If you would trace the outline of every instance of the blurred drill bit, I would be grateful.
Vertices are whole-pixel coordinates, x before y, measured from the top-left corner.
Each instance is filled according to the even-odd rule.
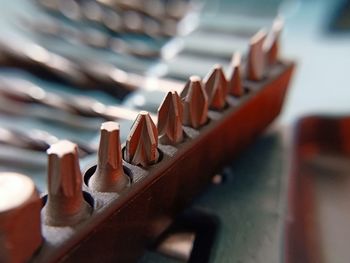
[[[157,129],[148,112],[144,111],[141,111],[134,122],[126,142],[126,146],[124,156],[125,160],[130,163],[134,165],[139,165],[143,167],[147,167],[157,162],[159,157],[158,148],[158,134]]]
[[[225,76],[221,65],[216,64],[213,68],[208,74],[203,81],[206,92],[208,96],[208,98],[209,108],[215,110],[221,110],[225,107],[226,103],[226,99],[228,91],[228,87],[226,78]]]
[[[97,167],[95,172],[92,176],[89,181],[89,187],[95,191],[104,192],[120,192],[129,184],[129,180],[128,176],[124,172],[122,162],[122,156],[120,140],[120,128],[118,123],[114,122],[106,122],[101,125],[100,143],[99,145],[98,158],[98,162]]]
[[[278,59],[279,49],[279,40],[281,33],[283,29],[283,24],[284,26],[283,20],[279,17],[277,17],[274,22],[272,26],[272,28],[267,37],[264,43],[264,44],[263,48],[266,55],[266,61],[268,65],[272,65],[276,63]]]
[[[59,141],[59,139],[55,136],[46,131],[40,130],[34,129],[36,130],[23,130],[19,129],[7,128],[0,127],[0,145],[9,145],[18,148],[28,149],[37,151],[41,151],[45,152],[50,146],[50,145]],[[88,143],[82,142],[78,143],[79,156],[84,157],[90,154],[96,153],[97,150],[94,145]]]
[[[180,96],[182,101],[184,112],[183,124],[191,127],[196,129],[205,124],[207,120],[208,110],[208,98],[206,93],[202,85],[201,79],[197,76],[191,76],[185,86]]]
[[[263,45],[266,37],[266,32],[263,30],[261,30],[258,32],[251,38],[248,56],[247,67],[247,76],[249,80],[257,81],[261,80],[264,76],[265,72],[266,61],[265,60],[265,54],[263,49]]]
[[[180,143],[183,139],[183,130],[182,126],[183,118],[183,108],[180,97],[176,91],[169,91],[164,100],[158,110],[158,124],[157,122],[159,136],[159,140],[164,144],[172,144],[174,145]]]
[[[235,52],[233,56],[229,67],[228,88],[230,94],[236,97],[241,97],[244,93],[244,89],[242,84],[241,75],[241,55],[239,52]]]
[[[44,208],[44,223],[51,226],[70,226],[75,225],[86,219],[90,216],[92,208],[90,206],[83,198],[82,185],[82,175],[80,170],[77,150],[77,146],[69,141],[63,140],[53,145],[47,150],[48,158],[48,197],[47,202]]]

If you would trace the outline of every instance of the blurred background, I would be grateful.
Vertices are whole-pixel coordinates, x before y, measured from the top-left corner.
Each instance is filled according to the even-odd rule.
[[[168,88],[181,86],[189,76],[194,74],[204,77],[214,63],[220,63],[227,69],[234,51],[246,53],[250,37],[261,28],[270,28],[275,18],[280,15],[285,23],[281,41],[281,57],[297,61],[297,67],[283,111],[275,126],[275,131],[264,136],[226,170],[238,176],[244,175],[246,181],[240,182],[228,179],[228,185],[208,190],[194,205],[216,211],[226,232],[220,236],[214,255],[214,262],[278,262],[280,258],[281,223],[284,217],[279,213],[285,210],[287,182],[285,171],[291,160],[284,157],[286,147],[283,142],[281,131],[291,131],[296,120],[308,114],[345,114],[349,112],[350,87],[347,74],[350,68],[350,1],[340,0],[247,0],[243,1],[235,0],[146,0],[14,0],[2,2],[0,13],[0,170],[21,172],[32,177],[40,190],[45,192],[46,178],[46,160],[45,149],[52,143],[66,138],[78,143],[80,149],[82,170],[95,161],[100,122],[117,118],[122,128],[122,142],[126,137],[134,117],[133,113],[142,109],[155,113]],[[251,199],[255,195],[259,200],[266,196],[276,202],[262,212],[259,203]],[[161,257],[150,253],[144,257],[144,262],[169,262]],[[237,211],[253,222],[244,226],[239,223],[242,219],[236,216]],[[253,236],[264,230],[271,234],[261,233],[262,241],[255,243]],[[253,182],[260,186],[248,193],[244,188]],[[238,232],[246,239],[232,238]],[[254,167],[247,163],[247,159],[254,160]],[[236,227],[226,228],[236,221]],[[251,200],[251,209],[245,208]],[[232,252],[237,258],[231,261]],[[266,156],[263,162],[259,156]],[[271,183],[265,185],[265,179]]]

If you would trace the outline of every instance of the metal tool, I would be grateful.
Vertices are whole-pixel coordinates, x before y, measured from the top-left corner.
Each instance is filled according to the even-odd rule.
[[[160,51],[139,41],[128,42],[120,37],[110,35],[100,30],[90,28],[86,29],[76,28],[71,25],[64,24],[60,21],[56,19],[48,20],[47,19],[39,21],[36,19],[21,18],[23,26],[30,29],[36,33],[38,33],[47,36],[61,39],[70,43],[75,43],[77,42],[97,49],[108,50],[117,54],[128,55],[146,59],[158,58],[160,55]]]
[[[70,113],[61,111],[56,109],[48,108],[44,108],[41,106],[35,107],[27,103],[20,102],[0,96],[0,112],[3,113],[14,116],[32,118],[36,119],[41,120],[48,123],[58,123],[70,128],[77,129],[82,129],[86,131],[97,131],[98,127],[101,120],[97,118],[84,117],[75,115]]]
[[[183,134],[183,130],[182,126],[183,120],[183,106],[180,97],[176,91],[172,91],[167,94],[158,110],[158,118],[157,127],[158,131],[159,141],[164,144],[171,144],[175,145],[182,142],[184,137]]]
[[[0,94],[10,99],[13,99],[25,103],[33,103],[61,111],[85,117],[95,117],[107,120],[112,120],[123,119],[134,120],[138,113],[125,107],[106,105],[90,97],[83,96],[69,95],[64,96],[57,93],[48,92],[36,85],[28,81],[11,77],[0,77]]]
[[[232,96],[238,97],[242,96],[244,93],[244,89],[242,81],[241,72],[241,56],[239,52],[235,52],[233,56],[229,67],[228,76],[228,88],[229,94],[234,95]]]
[[[43,216],[43,220],[46,225],[53,226],[73,226],[89,218],[93,208],[84,199],[82,189],[82,177],[79,165],[77,149],[76,145],[69,141],[63,140],[53,145],[47,150],[48,156],[48,193],[47,200],[42,212]]]
[[[268,65],[272,65],[276,63],[277,63],[279,54],[280,47],[279,46],[279,41],[281,33],[283,29],[284,23],[282,19],[283,18],[277,17],[274,21],[271,29],[266,38],[266,40],[263,47],[267,57],[267,61]]]
[[[115,192],[119,193],[123,191],[126,187],[130,185],[130,181],[129,177],[125,174],[122,162],[122,155],[120,139],[119,134],[119,124],[114,122],[104,122],[101,126],[100,140],[98,154],[98,160],[96,170],[94,174],[90,178],[88,182],[89,187],[94,190],[100,192]]]
[[[184,110],[184,115],[183,124],[191,127],[196,129],[203,125],[207,122],[208,116],[208,97],[201,80],[198,76],[191,76],[188,81],[180,96],[181,98]]]
[[[247,69],[247,77],[249,80],[258,81],[262,79],[263,78],[266,71],[266,60],[265,53],[263,49],[264,42],[266,38],[266,32],[263,30],[261,30],[255,34],[251,39],[250,44],[248,56]]]
[[[3,56],[2,63],[6,65],[10,65],[20,66],[32,71],[43,73],[70,84],[74,87],[97,88],[107,92],[119,98],[124,96],[129,92],[140,89],[160,90],[165,92],[172,90],[181,91],[183,83],[175,80],[164,78],[142,76],[138,74],[126,72],[109,63],[94,61],[90,61],[85,59],[75,60],[69,59],[52,52],[39,45],[29,42],[31,41],[22,42],[20,47],[16,42],[7,41],[5,42],[0,42],[0,48]],[[96,66],[91,67],[92,64]]]
[[[0,144],[8,145],[16,147],[25,149],[45,152],[51,145],[58,142],[59,140],[57,137],[45,131],[39,130],[22,131],[18,129],[12,129],[0,127]],[[91,144],[83,142],[77,142],[78,148],[79,156],[83,157],[87,155],[93,154],[97,152],[97,147]]]
[[[222,110],[226,105],[226,100],[228,93],[228,84],[225,75],[223,71],[222,66],[217,64],[213,68],[207,75],[204,79],[203,81],[204,85],[204,87],[208,96],[208,100],[209,108],[211,109],[218,110]]]
[[[43,7],[52,12],[58,13],[74,21],[87,21],[99,24],[104,26],[110,30],[117,33],[132,33],[143,34],[154,38],[174,36],[177,32],[177,27],[178,19],[176,19],[161,14],[152,12],[148,12],[144,9],[144,5],[119,4],[102,5],[95,1],[84,1],[80,4],[73,0],[64,1],[58,0],[41,0],[36,2]],[[103,1],[102,4],[108,4],[108,1]],[[154,5],[147,5],[152,6],[152,10],[155,10]]]
[[[158,133],[157,128],[148,112],[142,110],[137,117],[132,127],[128,137],[126,143],[124,154],[124,160],[134,165],[139,165],[143,167],[147,167],[157,162],[159,157],[158,147]]]

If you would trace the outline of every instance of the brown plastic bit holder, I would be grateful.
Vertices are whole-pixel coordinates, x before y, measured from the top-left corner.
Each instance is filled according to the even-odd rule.
[[[349,243],[350,239],[350,153],[350,116],[309,116],[301,119],[296,125],[293,146],[293,163],[289,179],[289,201],[288,214],[285,227],[286,232],[285,237],[284,261],[289,263],[336,262],[348,262],[350,257]]]
[[[124,170],[131,179],[131,186],[118,194],[95,192],[88,188],[86,182],[94,172],[95,167],[89,168],[85,174],[83,190],[89,193],[94,200],[93,213],[88,219],[73,227],[59,227],[43,226],[43,234],[45,241],[39,252],[32,258],[32,262],[54,262],[58,261],[67,262],[135,262],[142,254],[147,246],[171,224],[175,216],[200,192],[211,182],[211,176],[255,139],[274,119],[280,112],[294,66],[292,62],[282,61],[270,67],[265,78],[259,81],[244,81],[243,84],[247,91],[242,97],[227,96],[227,106],[221,111],[209,111],[207,124],[197,129],[184,127],[184,141],[175,146],[159,144],[160,159],[157,163],[146,168],[135,166],[123,161]]]

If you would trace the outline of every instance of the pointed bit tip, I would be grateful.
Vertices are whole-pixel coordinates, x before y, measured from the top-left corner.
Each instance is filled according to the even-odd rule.
[[[128,162],[134,165],[138,165],[143,167],[147,167],[157,162],[159,157],[158,146],[158,135],[157,128],[152,119],[150,115],[147,111],[141,111],[132,126],[126,142],[126,146],[124,154],[124,159]]]
[[[195,76],[191,76],[187,82],[181,94],[181,98],[183,107],[183,124],[191,127],[197,129],[203,125],[207,122],[208,114],[208,97],[206,92],[203,86],[200,78]]]
[[[157,126],[158,130],[158,134],[160,142],[164,144],[170,144],[174,145],[180,143],[183,139],[183,130],[182,126],[183,116],[183,108],[180,97],[176,91],[169,91],[158,110],[158,121]]]
[[[221,65],[217,64],[215,64],[211,70],[207,75],[204,80],[204,85],[207,95],[208,95],[209,107],[210,108],[214,110],[222,110],[226,105],[226,99],[228,92],[228,83],[225,74]]]
[[[230,66],[229,79],[228,77],[229,93],[232,95],[236,97],[240,97],[244,94],[244,90],[241,77],[241,56],[240,52],[235,52],[232,57],[232,58]]]
[[[251,46],[258,45],[262,44],[262,43],[266,37],[267,35],[267,33],[265,29],[262,29],[260,30],[252,36],[250,40],[250,44]]]
[[[102,123],[100,130],[102,131],[111,132],[118,130],[119,132],[120,127],[119,123],[111,121],[106,122]]]
[[[263,47],[265,39],[266,39],[266,31],[263,29],[259,31],[251,38],[249,52],[248,57],[247,72],[247,76],[249,80],[255,81],[259,81],[264,77],[265,73],[266,63],[265,52]]]
[[[48,148],[47,153],[49,155],[57,155],[58,157],[62,157],[66,155],[71,153],[74,154],[77,150],[77,145],[67,140],[61,140],[54,144],[53,144]]]

